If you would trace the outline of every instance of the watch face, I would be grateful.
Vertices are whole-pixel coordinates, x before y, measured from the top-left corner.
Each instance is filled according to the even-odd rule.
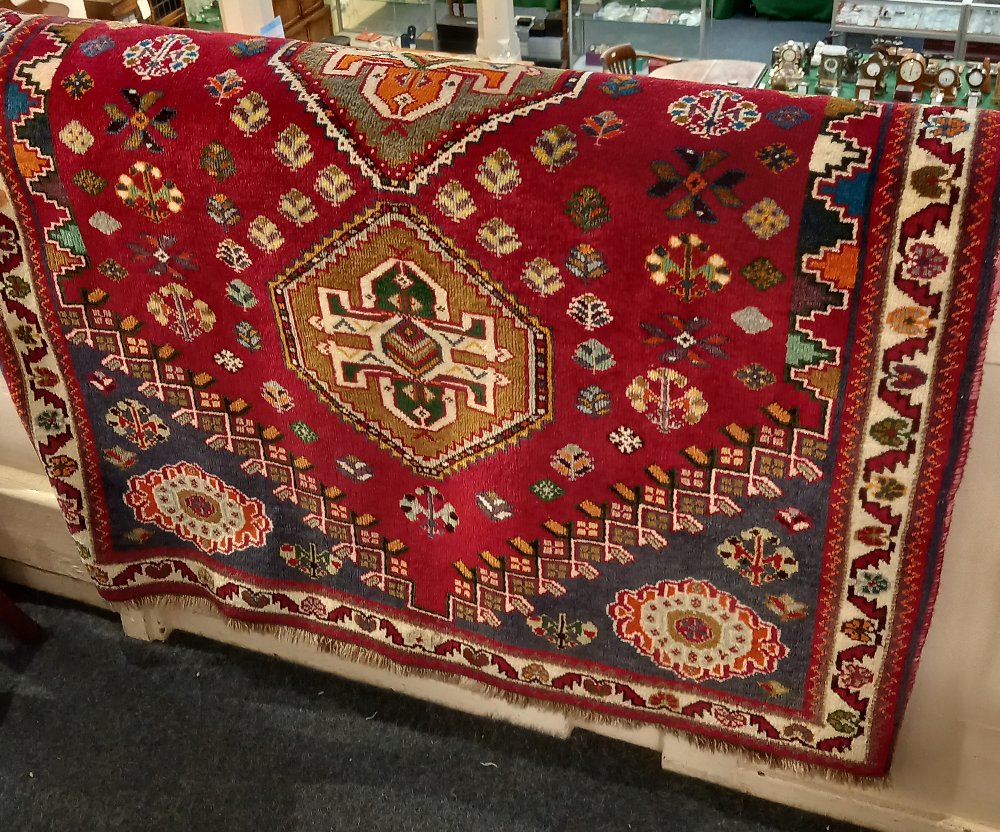
[[[979,87],[984,83],[985,77],[983,70],[978,68],[976,68],[969,71],[968,76],[968,82],[971,87]]]
[[[947,67],[942,69],[938,75],[938,85],[941,87],[951,87],[956,85],[957,81],[957,73],[952,67]]]
[[[792,63],[797,63],[799,59],[797,50],[792,47],[786,47],[782,53],[782,58],[785,62]]]
[[[899,72],[900,79],[906,83],[913,84],[920,78],[923,72],[923,68],[917,60],[910,59],[905,61],[900,65]]]
[[[873,78],[878,78],[882,71],[882,67],[879,62],[872,60],[867,63],[865,67],[865,72],[868,77]]]
[[[830,73],[835,73],[839,66],[839,62],[836,58],[832,57],[826,57],[823,62],[823,66],[824,70]]]

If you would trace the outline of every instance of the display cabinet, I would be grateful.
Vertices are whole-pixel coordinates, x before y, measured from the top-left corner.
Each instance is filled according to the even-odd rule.
[[[835,0],[831,28],[835,35],[858,34],[887,37],[914,37],[954,43],[953,56],[964,60],[969,42],[1000,43],[1000,7],[997,3],[969,0]]]
[[[640,52],[695,58],[704,57],[711,29],[713,0],[655,0],[649,3],[642,0],[571,0],[568,27],[568,36],[571,49],[571,64],[576,68],[600,68],[599,54],[605,47],[629,42]]]
[[[273,0],[272,5],[275,15],[281,19],[285,37],[309,41],[319,41],[333,34],[333,24],[330,7],[322,0]]]
[[[337,22],[337,32],[349,36],[354,36],[360,33],[377,33],[391,40],[398,39],[412,26],[418,38],[428,39],[435,44],[437,38],[436,25],[437,4],[432,0],[336,0],[333,4]]]
[[[972,2],[967,29],[967,41],[972,41],[980,43],[1000,43],[1000,5],[994,3]]]

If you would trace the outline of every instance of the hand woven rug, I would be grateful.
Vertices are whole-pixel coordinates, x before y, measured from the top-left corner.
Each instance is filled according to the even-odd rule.
[[[183,603],[203,598],[246,626],[271,627],[400,671],[472,678],[496,693],[630,724],[653,723],[708,741],[860,776],[884,774],[932,606],[949,513],[967,445],[993,291],[1000,123],[992,112],[893,106],[519,66],[492,66],[418,54],[357,53],[333,46],[3,14],[0,63],[3,102],[0,333],[4,371],[92,579],[109,602]]]

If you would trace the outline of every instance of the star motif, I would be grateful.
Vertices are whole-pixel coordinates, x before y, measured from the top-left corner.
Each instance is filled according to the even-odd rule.
[[[654,197],[672,197],[676,191],[677,197],[665,212],[668,218],[681,219],[692,213],[701,221],[707,223],[716,223],[718,218],[705,199],[710,192],[722,207],[736,208],[742,205],[742,200],[735,194],[734,187],[745,178],[745,172],[734,169],[729,169],[712,178],[709,173],[728,157],[728,153],[717,150],[701,152],[688,148],[678,148],[676,152],[687,168],[687,172],[677,169],[671,162],[655,161],[650,165],[659,181],[648,189],[647,194]]]
[[[661,360],[672,363],[685,359],[695,366],[702,367],[710,366],[706,355],[723,360],[729,357],[722,347],[728,339],[721,335],[697,335],[710,321],[704,318],[696,317],[686,320],[680,316],[663,313],[661,317],[665,324],[643,322],[639,324],[646,334],[643,343],[653,346],[665,345],[669,348],[661,355]]]

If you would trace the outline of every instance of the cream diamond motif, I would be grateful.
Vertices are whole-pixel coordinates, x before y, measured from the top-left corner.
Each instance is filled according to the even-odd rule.
[[[773,326],[772,321],[765,316],[756,306],[749,306],[735,312],[731,316],[732,320],[746,333],[752,335],[767,331]]]

